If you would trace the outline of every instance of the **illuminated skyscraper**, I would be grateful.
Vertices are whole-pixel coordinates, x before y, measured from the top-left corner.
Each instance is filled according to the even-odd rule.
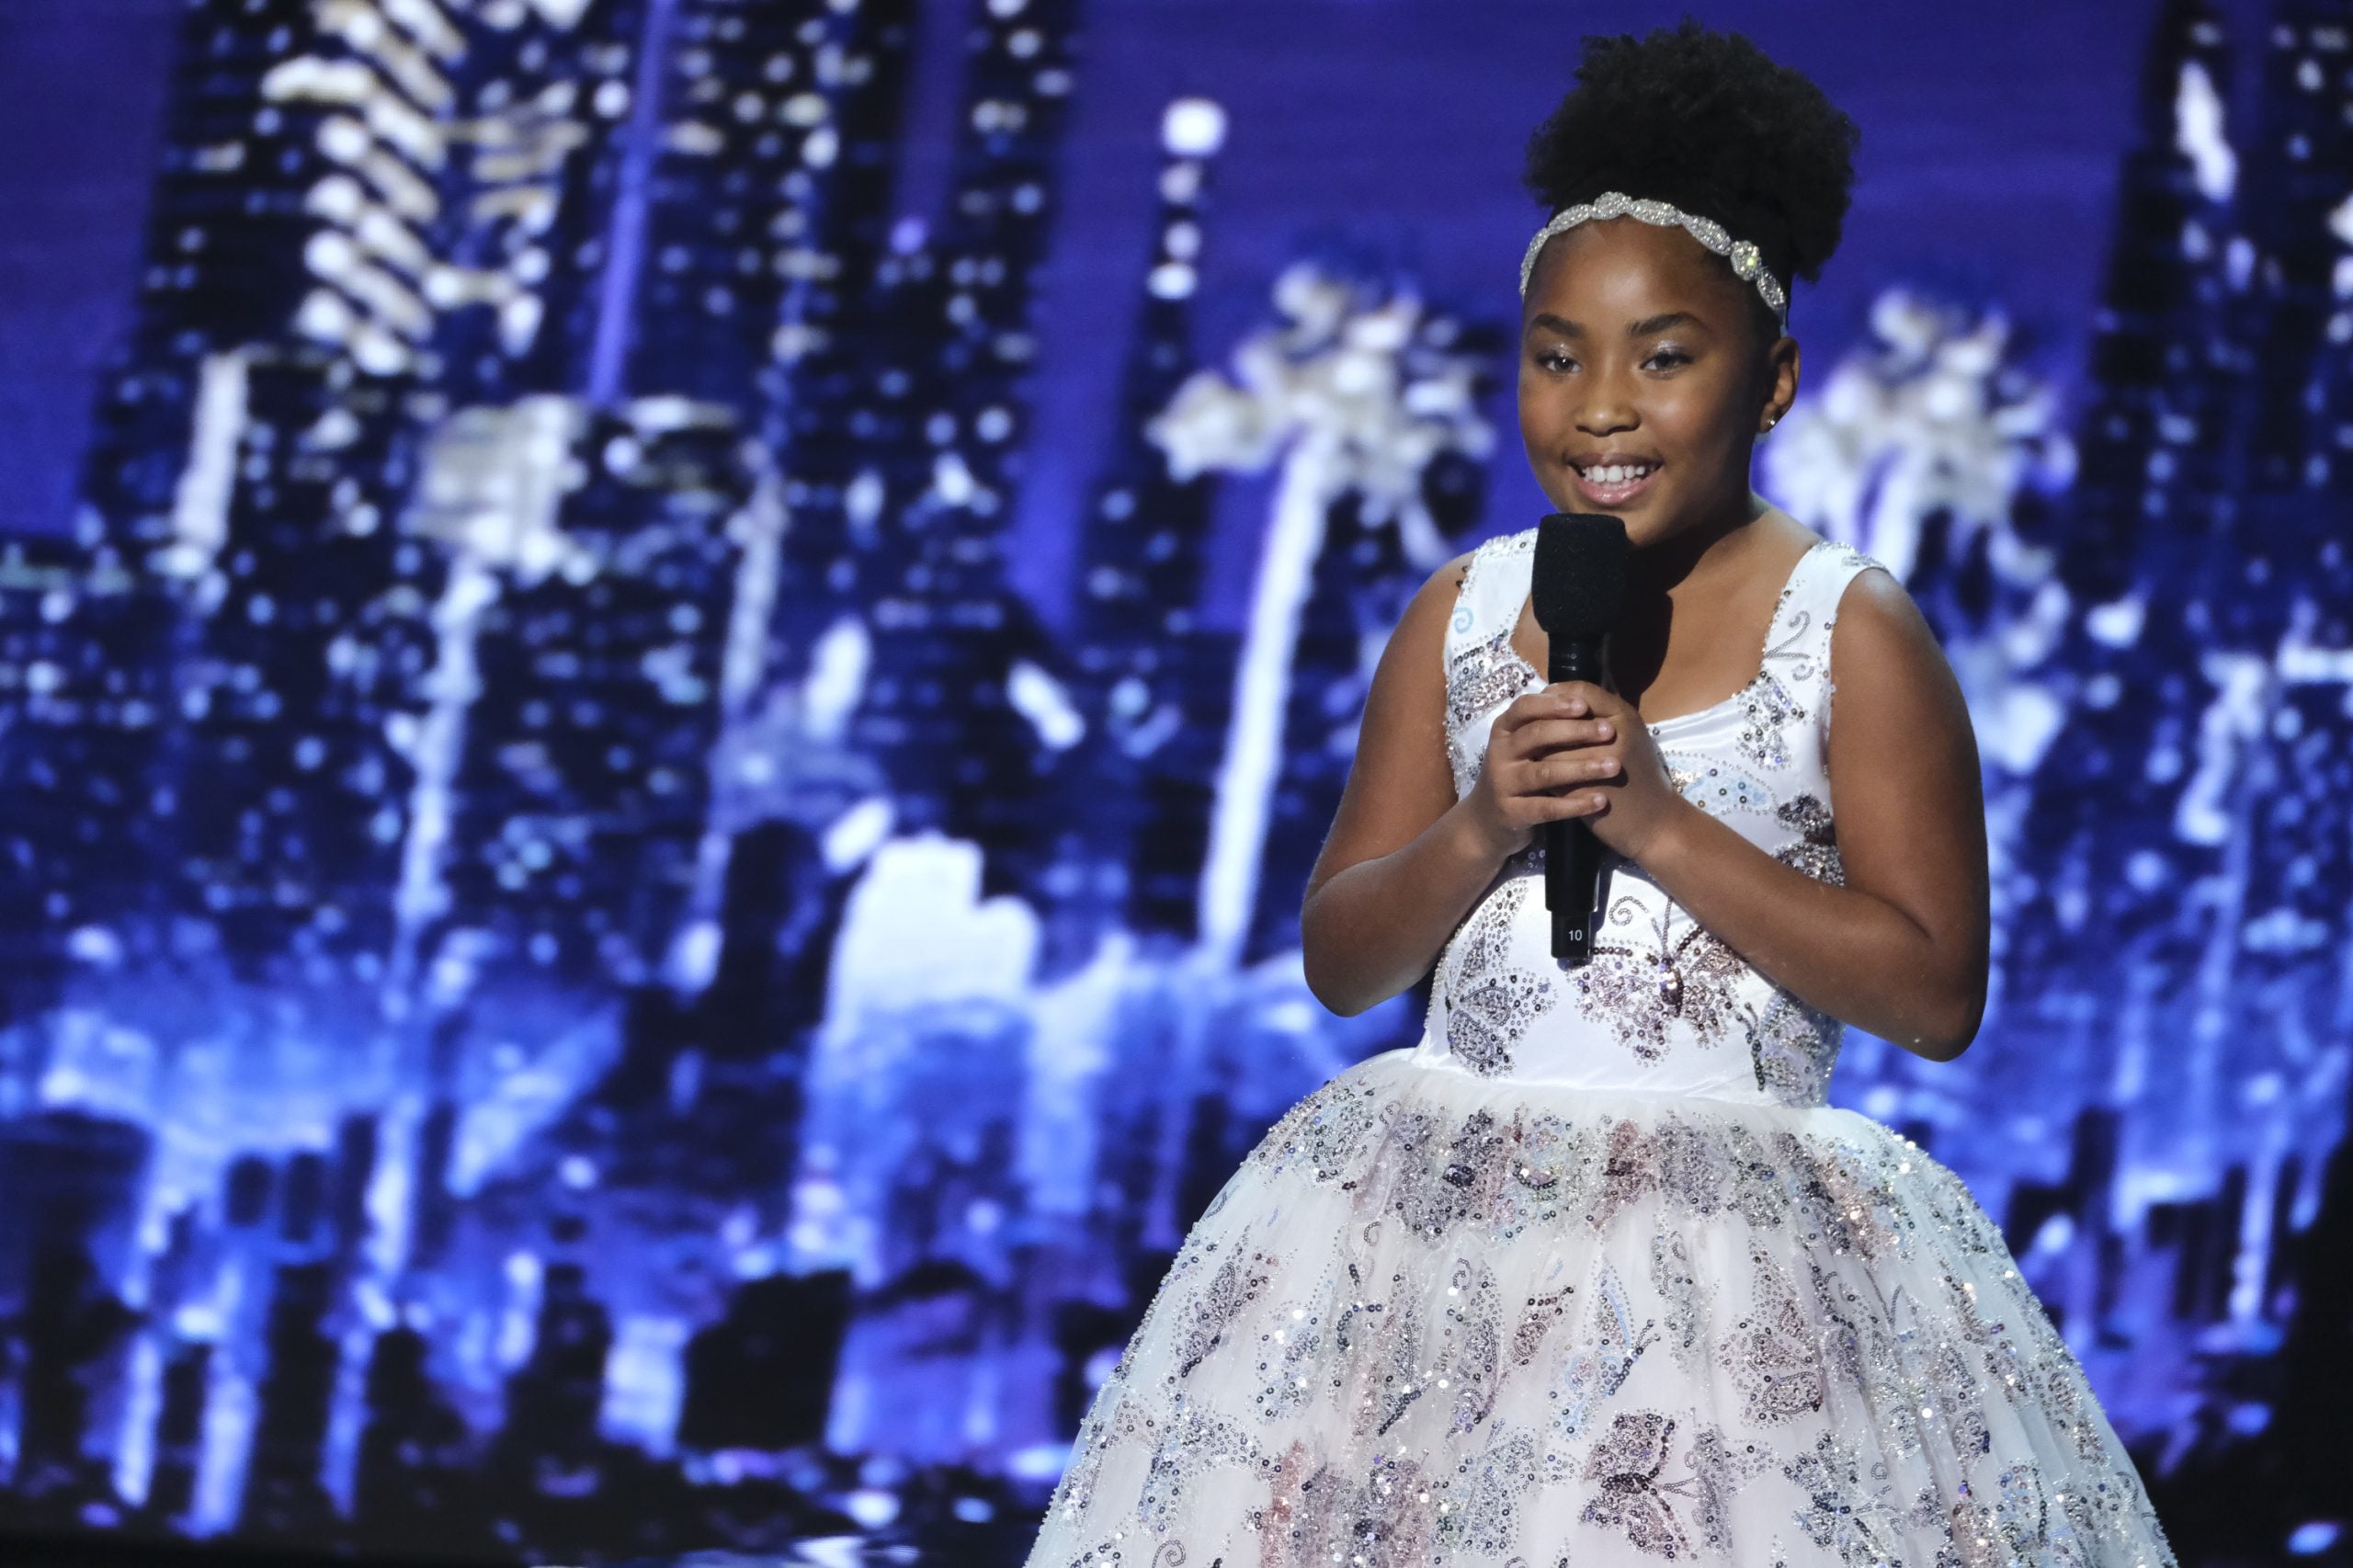
[[[2185,943],[2197,978],[2182,1098],[2205,1113],[2209,1138],[2244,1137],[2244,1124],[2219,1108],[2277,1080],[2295,1085],[2266,1118],[2279,1138],[2255,1159],[2253,1199],[2258,1212],[2268,1206],[2286,1147],[2315,1156],[2341,1132],[2342,1099],[2308,1065],[2318,1043],[2353,1039],[2353,210],[2343,171],[2353,165],[2353,6],[2343,0],[2280,0],[2268,30],[2253,135],[2243,142],[2239,214],[2256,255],[2247,293],[2256,319],[2238,333],[2246,366],[2238,402],[2244,492],[2221,513],[2202,560],[2186,574],[2180,638],[2205,686],[2193,762],[2173,815],[2177,833],[2208,858],[2212,895],[2186,899]],[[2258,1275],[2267,1237],[2251,1225],[2245,1239]]]
[[[2353,460],[2353,404],[2341,401],[2352,348],[2353,220],[2344,171],[2353,165],[2353,6],[2343,0],[2276,0],[2260,67],[2260,106],[2252,135],[2244,138],[2238,211],[2253,252],[2246,282],[2253,323],[2243,332],[2254,368],[2245,408],[2248,483],[2258,494],[2286,498],[2343,489],[2339,475]],[[2293,517],[2274,507],[2266,529],[2285,528],[2302,551],[2343,533],[2313,506],[2300,506]],[[2260,598],[2274,602],[2283,586],[2276,585]],[[2291,573],[2303,562],[2279,560]]]
[[[581,232],[600,222],[597,166],[629,101],[631,51],[605,29],[628,33],[629,5],[509,0],[464,9],[438,0],[201,0],[186,13],[134,332],[108,392],[85,469],[85,500],[106,538],[183,546],[170,565],[199,574],[236,472],[222,462],[245,413],[217,358],[263,344],[303,363],[344,362],[370,378],[432,381],[454,351],[461,386],[484,380],[478,320],[495,351],[519,362],[532,358],[552,301],[558,328],[580,329]]]
[[[1302,890],[1333,823],[1355,754],[1357,735],[1378,653],[1421,582],[1439,562],[1415,553],[1405,531],[1391,519],[1370,517],[1365,496],[1352,494],[1338,500],[1327,516],[1325,542],[1314,563],[1313,587],[1301,611],[1285,717],[1280,769],[1270,800],[1256,903],[1247,951],[1258,957],[1298,946]],[[1484,465],[1458,453],[1434,459],[1421,486],[1429,519],[1449,542],[1475,523],[1484,496]],[[1465,334],[1456,347],[1492,347],[1492,333]]]
[[[2204,511],[2236,478],[2227,466],[2229,412],[2243,363],[2228,335],[2228,303],[2233,289],[2244,286],[2253,259],[2232,210],[2239,174],[2224,113],[2234,76],[2226,30],[2213,7],[2200,0],[2175,0],[2149,43],[2141,75],[2139,139],[2124,161],[2106,288],[2095,324],[2090,369],[2095,400],[2079,423],[2079,471],[2070,501],[2062,579],[2086,602],[2104,603],[2132,585],[2136,573],[2164,575],[2169,562],[2143,552],[2199,534]]]
[[[1224,134],[1224,111],[1212,101],[1190,97],[1171,104],[1163,118],[1157,240],[1123,377],[1114,445],[1080,537],[1074,658],[1076,706],[1094,733],[1081,769],[1073,770],[1073,812],[1082,815],[1086,864],[1114,869],[1126,879],[1116,914],[1136,928],[1189,938],[1197,933],[1199,873],[1230,705],[1235,638],[1199,623],[1203,561],[1215,487],[1207,473],[1178,481],[1144,430],[1199,363],[1192,344],[1192,301],[1202,244],[1207,177]]]
[[[2066,735],[2051,747],[2026,827],[2022,861],[2040,869],[2038,887],[2007,935],[2008,1027],[2033,1030],[2038,1010],[2063,1034],[2076,998],[2114,993],[2125,977],[2082,968],[2082,933],[2093,919],[2117,937],[2140,938],[2157,912],[2135,888],[2179,852],[2169,811],[2182,769],[2143,767],[2153,741],[2145,705],[2122,699],[2129,684],[2147,680],[2155,640],[2167,642],[2160,660],[2189,662],[2178,642],[2178,606],[2152,606],[2152,597],[2173,596],[2241,472],[2231,437],[2242,354],[2231,333],[2230,301],[2249,272],[2252,254],[2234,215],[2239,160],[2222,118],[2233,78],[2225,32],[2211,6],[2188,0],[2169,6],[2149,44],[2142,76],[2140,138],[2126,158],[2104,300],[2091,351],[2090,402],[2079,424],[2079,471],[2063,516],[2060,581],[2086,608],[2073,631],[2075,659],[2093,673]]]
[[[110,551],[90,551],[69,540],[27,540],[0,548],[0,795],[8,801],[0,844],[0,1006],[12,1020],[37,1014],[52,1000],[69,952],[98,963],[127,958],[143,926],[125,915],[156,913],[157,801],[153,793],[158,748],[175,701],[169,679],[173,640],[178,629],[168,597],[145,574],[126,570]]]
[[[1371,657],[1417,580],[1452,554],[1447,538],[1470,523],[1494,435],[1483,412],[1495,349],[1494,331],[1429,307],[1409,276],[1376,257],[1343,254],[1295,261],[1273,283],[1277,320],[1235,347],[1232,377],[1208,368],[1192,374],[1148,429],[1177,478],[1212,471],[1279,471],[1256,561],[1215,789],[1199,903],[1202,944],[1222,961],[1244,960],[1293,945],[1305,861],[1322,840],[1350,756]]]
[[[909,0],[860,0],[840,5],[747,0],[665,0],[665,71],[658,145],[643,198],[643,236],[625,389],[636,394],[681,394],[728,407],[775,441],[791,419],[801,363],[826,345],[829,327],[868,276],[882,241],[882,215],[896,169],[898,125],[915,18]]]
[[[188,726],[185,765],[177,773],[176,875],[181,909],[219,927],[230,958],[249,975],[288,957],[331,983],[334,959],[355,957],[367,976],[389,940],[413,767],[402,745],[430,653],[429,610],[438,595],[443,562],[393,529],[386,501],[404,479],[408,460],[397,381],[363,375],[347,363],[252,349],[237,358],[243,409],[233,458],[239,477],[222,514],[220,548],[195,583],[202,641],[179,669],[180,716]]]
[[[561,379],[584,356],[558,340],[586,326],[580,235],[600,226],[598,161],[629,100],[631,6],[509,1],[475,7],[362,0],[206,0],[187,14],[137,320],[86,459],[83,538],[164,591],[194,625],[153,653],[174,660],[168,713],[188,729],[156,778],[121,790],[162,807],[153,835],[177,863],[178,908],[218,927],[240,967],[350,959],[369,974],[391,931],[415,770],[403,742],[417,716],[445,562],[394,532],[420,427],[461,396]]]
[[[2353,233],[2336,173],[2352,154],[2347,71],[2353,12],[2342,5],[2281,4],[2270,29],[2253,116],[2234,124],[2223,30],[2210,6],[2180,0],[2165,9],[2144,71],[2143,141],[2129,163],[2060,577],[2075,599],[2064,632],[2075,701],[2037,778],[2020,858],[2034,872],[2009,933],[2002,1027],[2057,1059],[2097,1062],[2106,1080],[2085,1092],[2137,1108],[2125,1125],[2125,1166],[2202,1172],[2260,1116],[2265,1154],[2239,1176],[2216,1245],[2259,1282],[2284,1160],[2316,1155],[2338,1131],[2338,1098],[2312,1069],[2314,1051],[2347,1029],[2347,791],[2353,790],[2347,691],[2353,691],[2353,571],[2343,533],[2353,374]],[[2233,1297],[2231,1312],[2254,1311],[2262,1291]]]
[[[852,583],[873,639],[873,666],[850,735],[889,769],[907,826],[937,828],[989,846],[988,891],[1034,886],[1053,853],[1050,779],[1083,730],[1034,614],[1006,580],[1000,540],[1022,472],[1023,384],[1036,344],[1028,321],[1050,212],[1054,160],[1065,122],[1077,0],[998,0],[975,17],[946,213],[934,230],[908,224],[881,268],[865,323],[868,385],[877,393],[848,411],[860,467],[845,492],[849,549],[828,563],[790,557],[811,586]]]
[[[539,392],[594,395],[598,359],[608,343],[626,339],[628,267],[636,256],[629,204],[632,152],[656,119],[654,106],[640,101],[654,57],[646,52],[661,6],[654,0],[506,0],[450,14],[465,28],[462,108],[452,127],[437,262],[425,274],[426,298],[440,313],[434,343],[438,386],[451,407],[493,403]]]
[[[558,398],[460,416],[437,436],[414,530],[451,546],[465,581],[444,616],[435,706],[419,733],[431,815],[448,824],[422,851],[447,869],[413,866],[403,900],[409,915],[492,931],[502,969],[524,962],[579,983],[639,983],[658,966],[686,909],[710,802],[707,759],[718,735],[722,678],[738,550],[733,525],[751,498],[754,478],[732,413],[673,397],[595,413]]]

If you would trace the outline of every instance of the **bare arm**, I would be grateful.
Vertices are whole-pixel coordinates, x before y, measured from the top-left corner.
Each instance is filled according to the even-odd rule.
[[[1967,1048],[1983,1018],[1989,963],[1987,860],[1978,756],[1962,695],[1929,630],[1902,586],[1882,573],[1864,572],[1845,592],[1834,632],[1835,703],[1827,762],[1835,785],[1837,841],[1846,885],[1824,883],[1756,847],[1729,826],[1685,802],[1668,812],[1635,858],[1692,916],[1763,973],[1812,1006],[1932,1060],[1950,1060]]]
[[[1377,666],[1351,769],[1331,831],[1308,881],[1302,918],[1303,958],[1310,990],[1333,1012],[1353,1016],[1408,989],[1427,973],[1456,927],[1493,883],[1505,860],[1530,842],[1538,824],[1597,810],[1592,798],[1560,795],[1559,787],[1603,778],[1617,764],[1584,756],[1554,757],[1534,767],[1526,759],[1544,747],[1584,746],[1610,739],[1611,724],[1589,717],[1581,699],[1560,700],[1563,686],[1520,696],[1503,710],[1492,726],[1477,784],[1458,801],[1446,747],[1445,631],[1458,595],[1466,555],[1436,572],[1409,603]]]

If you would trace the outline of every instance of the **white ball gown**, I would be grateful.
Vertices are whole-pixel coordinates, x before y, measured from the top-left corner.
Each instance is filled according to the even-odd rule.
[[[1764,979],[1622,858],[1605,857],[1606,915],[1590,964],[1573,970],[1551,959],[1539,845],[1508,861],[1441,955],[1422,1040],[1351,1067],[1294,1107],[1255,1149],[1192,1229],[1117,1368],[1094,1401],[1029,1561],[1031,1568],[1393,1568],[1415,1564],[1537,1568],[1659,1561],[1767,1564],[2175,1564],[2139,1474],[1990,1219],[1950,1171],[1879,1121],[1824,1102],[1842,1026]],[[1651,726],[1677,789],[1759,846],[1818,879],[1841,879],[1826,763],[1831,627],[1845,586],[1874,562],[1824,542],[1803,556],[1781,594],[1756,676],[1725,703]],[[1458,793],[1472,786],[1495,714],[1543,681],[1511,648],[1536,535],[1533,528],[1475,551],[1447,636],[1448,741]]]

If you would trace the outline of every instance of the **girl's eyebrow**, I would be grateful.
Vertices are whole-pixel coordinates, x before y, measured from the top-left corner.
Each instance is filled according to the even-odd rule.
[[[1647,317],[1628,324],[1625,335],[1630,337],[1642,337],[1680,324],[1704,325],[1697,317],[1687,312],[1676,311]],[[1586,335],[1584,326],[1546,311],[1532,317],[1528,324],[1530,333],[1540,327],[1549,327],[1565,337],[1581,338]]]

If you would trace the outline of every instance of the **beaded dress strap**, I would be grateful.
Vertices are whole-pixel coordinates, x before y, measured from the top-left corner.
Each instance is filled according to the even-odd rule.
[[[1819,717],[1820,733],[1826,739],[1835,688],[1831,667],[1832,640],[1839,605],[1848,585],[1865,571],[1876,569],[1895,574],[1881,561],[1847,544],[1833,541],[1821,554],[1826,559],[1816,576],[1819,583],[1817,618],[1819,623],[1818,690],[1814,706]]]
[[[1521,534],[1493,537],[1475,548],[1466,564],[1448,636],[1449,653],[1462,646],[1492,638],[1495,632],[1516,626],[1520,600],[1525,597],[1526,585],[1506,568],[1511,557],[1528,554],[1532,550],[1533,529]]]
[[[1479,718],[1519,692],[1535,676],[1509,643],[1525,592],[1524,579],[1511,569],[1514,560],[1527,560],[1535,538],[1532,531],[1490,539],[1477,547],[1467,562],[1444,641],[1447,747],[1458,796],[1467,793],[1477,775],[1483,751],[1483,735],[1472,732]]]
[[[1827,690],[1832,639],[1838,607],[1848,585],[1862,571],[1885,567],[1875,559],[1842,542],[1827,540],[1811,550],[1777,619],[1775,642],[1802,658],[1805,666],[1801,676],[1809,686]]]

